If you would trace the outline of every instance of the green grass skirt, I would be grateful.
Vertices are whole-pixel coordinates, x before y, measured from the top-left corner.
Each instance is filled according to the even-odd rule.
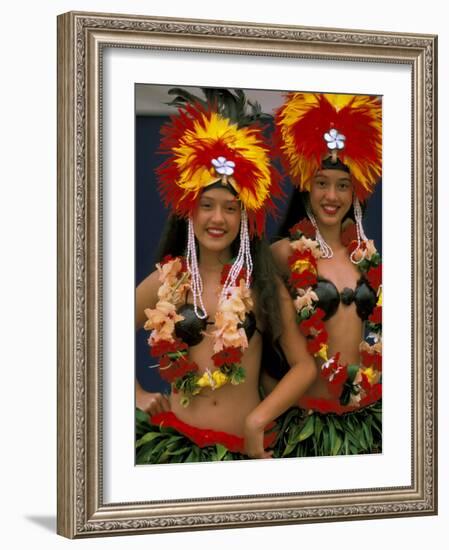
[[[356,411],[342,414],[312,412],[310,415],[307,411],[295,407],[288,410],[278,419],[279,433],[274,446],[274,458],[369,454],[382,452],[382,403],[378,401],[372,405]],[[214,444],[201,448],[188,438],[173,428],[149,424],[147,414],[136,408],[136,465],[149,464],[223,461],[249,459],[246,455],[230,451],[222,444]]]
[[[242,454],[229,451],[225,446],[218,444],[211,445],[201,448],[188,438],[173,428],[148,424],[148,415],[140,410],[136,408],[136,464],[140,465],[149,464],[223,461],[247,459],[248,457]]]
[[[286,457],[326,456],[367,454],[378,453],[382,452],[382,405],[380,401],[359,410],[342,414],[310,412],[295,407],[286,411],[279,420],[281,427],[275,446],[274,456],[279,458]]]

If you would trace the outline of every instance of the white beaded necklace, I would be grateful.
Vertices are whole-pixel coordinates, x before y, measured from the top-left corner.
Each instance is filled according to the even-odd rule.
[[[250,283],[250,279],[253,269],[253,264],[250,251],[250,245],[249,236],[247,215],[245,210],[242,210],[241,214],[240,245],[236,260],[234,262],[230,270],[223,286],[220,299],[226,296],[228,289],[236,285],[236,281],[242,269],[246,267],[246,285],[249,289]]]
[[[250,285],[250,278],[253,271],[253,264],[251,256],[247,213],[243,209],[241,215],[240,238],[240,247],[236,258],[228,274],[222,289],[220,297],[220,301],[225,298],[230,288],[234,287],[242,269],[246,268],[246,276],[245,281],[248,289]],[[186,261],[191,277],[191,288],[193,296],[194,310],[197,317],[201,319],[206,319],[208,315],[202,299],[203,287],[202,279],[199,270],[194,231],[193,226],[193,221],[191,217],[188,218],[188,235]],[[199,303],[201,310],[198,308]]]
[[[208,316],[202,299],[203,287],[202,279],[199,271],[193,226],[193,221],[190,216],[188,219],[188,237],[186,261],[191,277],[191,287],[193,295],[194,309],[196,316],[201,319],[206,319]],[[198,309],[198,300],[200,304],[202,312]]]
[[[357,246],[350,255],[350,261],[356,265],[362,261],[363,257],[359,260],[354,260],[354,256],[361,246],[362,242],[366,242],[368,240],[364,231],[362,223],[362,219],[363,215],[360,203],[357,197],[354,197],[353,201],[353,205],[357,237]],[[321,258],[329,259],[333,257],[333,251],[331,247],[324,239],[320,232],[317,222],[308,203],[305,207],[307,215],[315,230],[316,234],[316,239],[319,243],[322,254]]]

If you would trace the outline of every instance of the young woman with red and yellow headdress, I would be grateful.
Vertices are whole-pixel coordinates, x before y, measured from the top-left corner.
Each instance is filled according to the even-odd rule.
[[[290,411],[284,420],[285,427],[279,453],[283,456],[353,454],[381,451],[381,435],[382,305],[381,260],[373,241],[367,238],[363,229],[361,204],[370,196],[381,175],[382,140],[381,121],[381,101],[377,96],[309,93],[290,93],[276,115],[276,146],[283,165],[298,190],[291,202],[288,217],[289,236],[272,245],[273,254],[292,292],[299,330],[307,340],[307,348],[315,358],[318,376],[299,401],[299,407]]]
[[[201,101],[177,89],[178,112],[162,129],[161,152],[168,157],[158,170],[159,187],[163,201],[172,211],[156,270],[139,285],[136,296],[137,327],[144,325],[151,333],[148,341],[152,355],[159,358],[158,366],[161,377],[171,384],[172,391],[169,398],[147,393],[137,386],[137,407],[150,413],[149,424],[139,412],[137,452],[137,463],[172,462],[272,457],[272,451],[266,449],[275,442],[276,432],[271,430],[272,421],[294,403],[314,379],[315,369],[312,357],[307,353],[305,339],[297,338],[294,322],[295,312],[287,291],[276,277],[269,250],[262,237],[266,211],[273,207],[272,198],[279,194],[278,175],[271,165],[268,146],[257,122],[257,105],[253,117],[247,113],[248,104],[242,91],[207,90],[207,101]],[[259,392],[259,380],[263,333],[273,340],[279,339],[292,368],[276,389],[262,402]]]

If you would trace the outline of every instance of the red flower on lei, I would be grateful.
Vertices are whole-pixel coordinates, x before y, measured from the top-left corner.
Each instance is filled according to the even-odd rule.
[[[219,352],[213,355],[212,358],[215,366],[220,367],[224,365],[228,365],[238,363],[240,363],[243,354],[241,348],[230,347],[226,347]]]
[[[382,267],[383,266],[379,265],[376,267],[371,267],[368,271],[366,275],[366,277],[370,285],[373,289],[376,293],[377,292],[381,284],[382,280]]]
[[[307,319],[301,322],[300,327],[301,332],[306,336],[316,336],[326,328],[322,320],[325,316],[325,312],[321,308],[317,308],[313,315]]]
[[[366,395],[361,399],[360,403],[360,407],[365,407],[381,399],[382,395],[382,383],[377,383],[371,386],[370,386],[368,390],[366,391]],[[362,377],[363,379],[363,374]]]
[[[331,394],[335,399],[339,399],[342,393],[344,385],[348,378],[347,368],[345,366],[338,370],[334,376],[329,382],[328,388]]]
[[[194,373],[198,371],[198,365],[187,358],[184,353],[174,360],[170,360],[167,356],[161,358],[159,371],[162,379],[171,384],[176,381],[176,379],[182,378],[190,373]]]
[[[370,353],[367,351],[362,351],[360,357],[361,355],[361,362],[363,366],[368,367],[373,367],[375,370],[380,371],[382,370],[382,355],[378,353]]]
[[[371,314],[368,318],[369,321],[374,324],[381,324],[382,322],[382,306],[376,306]]]
[[[321,350],[322,345],[326,344],[328,339],[328,332],[324,329],[317,334],[307,339],[307,348],[309,352],[313,355],[317,354]]]
[[[164,257],[160,263],[161,267],[162,266],[176,259],[177,258],[180,260],[181,264],[181,271],[186,273],[187,269],[187,263],[185,258],[180,256],[178,257],[175,257],[170,254],[169,254],[165,256]]]
[[[326,344],[328,340],[328,334],[326,330],[325,325],[322,319],[324,318],[325,314],[323,310],[319,308],[317,308],[310,318],[303,321],[299,324],[299,328],[302,333],[307,339],[307,350],[313,355],[317,354],[322,346]]]
[[[301,273],[292,273],[290,277],[290,281],[292,285],[297,288],[302,288],[306,287],[313,286],[317,283],[317,276],[313,272],[309,271],[305,271]]]
[[[342,231],[341,236],[341,241],[344,246],[347,247],[354,241],[356,242],[356,247],[357,245],[357,232],[355,223],[351,223]]]
[[[328,387],[330,392],[334,399],[339,399],[343,389],[343,386],[346,381],[348,376],[347,369],[347,365],[341,364],[339,360],[340,358],[340,353],[338,352],[332,360],[322,366],[320,373],[321,377],[325,379],[329,383]]]
[[[188,349],[188,346],[179,339],[175,339],[171,342],[166,340],[160,340],[154,343],[150,348],[150,352],[153,357],[159,357],[165,355],[169,353],[174,353],[183,351]]]
[[[309,264],[312,271],[316,271],[317,263],[315,258],[310,250],[307,249],[303,251],[295,250],[288,258],[288,263],[290,267],[294,266],[298,262],[306,262]]]
[[[290,269],[290,284],[295,288],[306,288],[315,285],[317,281],[317,262],[310,250],[300,251],[296,250],[288,257],[288,262]]]
[[[298,233],[302,233],[309,238],[313,238],[315,235],[315,229],[313,225],[309,219],[305,218],[299,222],[292,227],[289,231],[290,234],[294,239]]]
[[[221,284],[224,285],[228,276],[229,273],[232,267],[231,263],[227,264],[226,263],[222,270],[221,279]],[[236,286],[239,286],[241,280],[246,281],[247,271],[245,268],[242,268],[236,280]],[[250,284],[251,286],[252,279],[250,276]]]

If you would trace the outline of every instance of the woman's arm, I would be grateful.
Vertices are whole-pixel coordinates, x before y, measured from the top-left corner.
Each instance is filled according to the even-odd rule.
[[[141,410],[147,413],[151,416],[166,411],[170,411],[170,402],[166,395],[160,393],[154,392],[148,392],[142,388],[138,381],[136,379],[136,407]]]
[[[276,265],[285,280],[287,280],[290,275],[288,264],[288,257],[292,254],[292,250],[290,245],[290,241],[286,238],[283,239],[272,244],[270,247],[271,252]]]
[[[269,375],[265,370],[262,370],[261,374],[260,375],[259,383],[262,389],[262,393],[265,397],[266,396],[271,393],[276,386],[278,382],[278,380]]]
[[[144,310],[148,308],[154,308],[158,300],[157,292],[160,286],[158,270],[151,274],[139,284],[136,290],[136,330],[142,328],[146,321],[146,317]],[[170,403],[168,397],[158,392],[148,392],[142,388],[136,379],[136,407],[151,415],[158,414],[164,411],[170,410]]]
[[[159,298],[157,294],[160,284],[158,271],[154,271],[141,282],[136,289],[136,330],[142,328],[146,321],[146,317],[144,310],[148,308],[154,309]]]
[[[273,454],[264,450],[263,445],[264,428],[289,408],[297,403],[299,399],[314,381],[317,375],[317,371],[314,359],[307,350],[305,338],[300,332],[296,323],[296,314],[292,300],[284,285],[279,280],[278,287],[282,324],[282,332],[280,343],[289,365],[290,369],[286,374],[265,398],[247,417],[245,423],[245,450],[249,456],[257,458],[268,458]]]

